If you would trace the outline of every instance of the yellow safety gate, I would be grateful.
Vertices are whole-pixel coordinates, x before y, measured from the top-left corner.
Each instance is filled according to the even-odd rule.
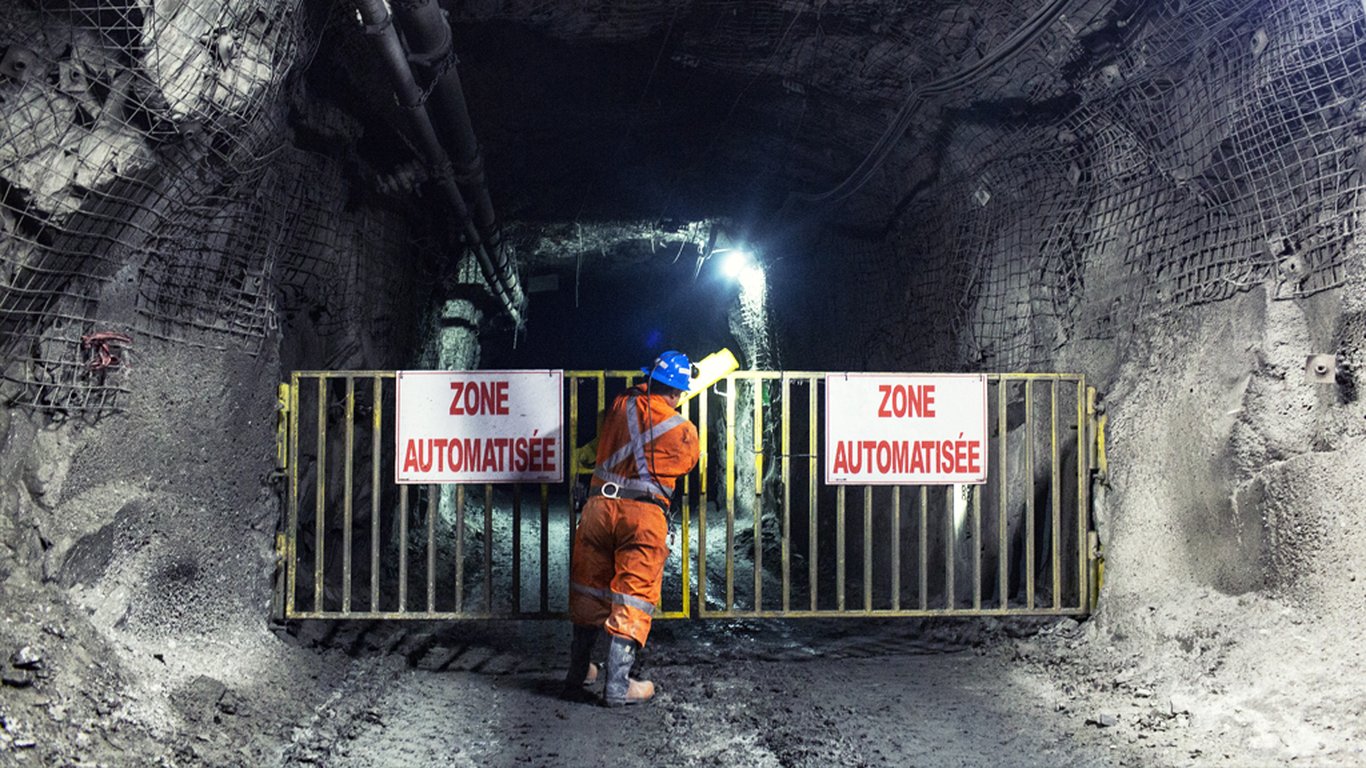
[[[1095,394],[1080,374],[989,374],[989,482],[977,486],[829,487],[823,481],[824,373],[743,371],[732,373],[682,409],[699,426],[700,466],[686,478],[670,523],[670,551],[658,618],[759,617],[1056,615],[1088,613],[1094,600],[1095,542],[1089,519],[1091,469],[1099,462]],[[560,618],[567,614],[569,553],[578,501],[592,471],[590,443],[608,399],[641,379],[637,371],[566,371],[567,483],[555,485],[401,485],[394,483],[394,371],[297,372],[280,389],[279,465],[287,484],[285,514],[279,538],[278,614],[285,619],[419,619]]]

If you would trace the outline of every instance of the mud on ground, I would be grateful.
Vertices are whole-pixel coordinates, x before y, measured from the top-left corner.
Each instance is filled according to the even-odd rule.
[[[1220,634],[1234,621],[1250,622],[1255,634],[1266,639],[1304,620],[1280,605],[1196,595],[1207,608],[1207,620],[1181,626],[1195,631],[1156,654],[1144,654],[1133,641],[1069,619],[1004,625],[992,620],[948,623],[843,621],[660,625],[644,671],[661,689],[654,703],[619,711],[558,699],[566,629],[556,624],[516,624],[406,631],[386,662],[368,662],[365,674],[353,674],[283,758],[289,765],[608,765],[645,759],[657,765],[703,766],[952,765],[958,766],[1357,765],[1366,760],[1362,727],[1349,696],[1315,696],[1331,674],[1361,674],[1360,657],[1311,671],[1306,665],[1278,665],[1270,643]],[[352,628],[331,637],[361,653],[394,641],[387,630]]]
[[[677,766],[1043,766],[1362,765],[1366,738],[1358,699],[1336,681],[1362,678],[1361,655],[1324,656],[1339,645],[1299,611],[1261,599],[1192,595],[1192,616],[1152,607],[1142,636],[1109,632],[1104,614],[1081,625],[1069,618],[1028,623],[880,621],[659,623],[643,669],[661,690],[652,704],[617,711],[558,699],[568,631],[562,622],[304,625],[238,634],[207,648],[170,639],[158,649],[110,646],[79,612],[64,609],[39,587],[25,594],[5,593],[6,604],[27,606],[5,616],[0,641],[10,649],[0,693],[0,765],[410,766],[601,765],[641,761]],[[1154,649],[1150,643],[1169,628],[1176,633]],[[1287,636],[1294,659],[1281,658]]]

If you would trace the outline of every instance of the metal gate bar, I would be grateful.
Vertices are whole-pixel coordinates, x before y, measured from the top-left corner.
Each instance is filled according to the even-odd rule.
[[[904,486],[913,505],[915,600],[908,608],[903,599],[903,486],[894,486],[885,493],[864,485],[861,495],[862,515],[852,509],[847,485],[833,488],[834,523],[820,524],[818,422],[824,373],[743,371],[734,373],[711,396],[724,398],[724,504],[724,579],[715,584],[708,579],[710,537],[722,531],[707,524],[708,498],[700,498],[698,547],[699,593],[698,617],[749,617],[1009,615],[1086,614],[1090,609],[1088,553],[1090,444],[1094,434],[1094,391],[1086,387],[1084,376],[1068,374],[990,374],[992,434],[996,450],[988,486]],[[792,458],[807,458],[806,609],[793,609],[794,510]],[[783,563],[776,573],[782,598],[778,608],[765,605],[763,515],[770,502],[781,507],[777,548]],[[753,462],[755,483],[762,483],[765,454],[775,448],[779,454],[778,481],[773,487],[737,487],[736,466]],[[765,445],[766,382],[778,378],[780,431],[775,446]],[[805,448],[793,446],[793,381],[807,384]],[[752,430],[751,456],[736,455],[737,404],[747,394]],[[753,520],[753,541],[738,551],[734,524],[741,513]],[[748,595],[736,594],[736,573],[739,560],[752,569],[753,583]],[[833,570],[823,571],[820,561],[825,534],[833,534]],[[1067,489],[1068,514],[1064,514],[1065,461],[1075,463],[1075,486]],[[1064,442],[1059,433],[1075,404],[1074,435]],[[875,534],[885,520],[890,536],[884,550]],[[991,501],[991,531],[984,527],[983,497]],[[861,576],[850,583],[850,557],[857,557]],[[717,450],[702,433],[703,457]],[[964,547],[956,532],[964,529],[971,546]],[[705,414],[709,398],[699,398],[699,412]],[[1066,534],[1067,520],[1075,521],[1075,534]],[[989,565],[994,572],[988,581],[982,569]],[[984,533],[995,540],[982,544]],[[1063,408],[1064,394],[1073,401]],[[886,583],[887,596],[877,596]]]
[[[733,374],[682,408],[698,427],[701,450],[698,470],[682,479],[681,514],[670,526],[681,532],[666,581],[679,587],[663,599],[658,618],[717,617],[1017,615],[1081,614],[1091,608],[1088,484],[1095,433],[1094,393],[1079,374],[992,374],[991,439],[997,442],[987,486],[865,486],[852,500],[847,486],[827,487],[820,481],[824,373],[746,371]],[[539,485],[539,515],[526,514],[524,488],[484,484],[477,555],[466,544],[468,486],[398,486],[381,469],[393,445],[393,371],[321,372],[298,372],[281,388],[279,454],[287,484],[286,518],[280,538],[280,613],[286,618],[435,619],[563,616],[567,602],[567,569],[550,537],[574,536],[574,483],[585,483],[593,468],[580,453],[611,395],[641,379],[637,371],[569,371],[565,375],[568,391],[567,481],[553,497],[551,485]],[[528,580],[523,548],[533,540],[538,576]],[[510,509],[511,532],[496,535],[495,512]],[[496,570],[494,548],[510,548],[510,567]],[[1075,488],[1062,460],[1070,451],[1075,469]],[[724,568],[709,575],[711,559],[724,559]],[[423,593],[417,606],[409,602],[413,586]],[[1075,422],[1067,426],[1062,419],[1075,405]],[[781,562],[766,563],[768,545]],[[470,574],[481,580],[469,596]],[[744,488],[737,470],[745,466]]]
[[[488,617],[495,615],[493,583],[493,486],[485,485],[483,528],[483,596],[479,613],[466,612],[464,555],[465,541],[465,486],[454,488],[454,586],[450,609],[439,607],[446,582],[438,567],[443,547],[437,528],[443,495],[440,486],[410,486],[381,483],[383,447],[392,443],[392,428],[386,433],[385,411],[392,413],[392,401],[385,398],[385,382],[395,377],[388,371],[326,372],[296,372],[289,387],[282,387],[280,457],[287,478],[286,523],[280,538],[282,613],[287,618],[426,619]],[[370,450],[366,452],[370,487],[358,498],[355,479],[361,475],[356,447],[360,392],[368,392]],[[397,542],[409,542],[411,513],[420,507],[421,546],[384,546],[385,508],[394,509],[387,522],[394,524]],[[411,606],[411,554],[415,548],[422,553],[424,589],[421,607]],[[541,488],[542,565],[549,564],[547,540],[549,503],[547,488]],[[368,571],[368,596],[361,611],[355,604],[357,565],[362,562]],[[354,548],[361,531],[368,531],[369,558],[356,558]],[[515,539],[521,540],[520,487],[514,490]],[[312,521],[301,520],[303,494],[311,489]],[[369,510],[369,526],[356,526],[356,510]],[[306,489],[302,464],[311,463],[315,476]],[[300,427],[305,413],[315,414],[311,432]],[[396,574],[384,579],[384,562],[396,562]],[[521,614],[520,583],[511,610]],[[340,416],[341,428],[332,432],[329,416]],[[334,573],[330,572],[333,551],[342,553]],[[520,582],[520,543],[513,551]],[[541,584],[548,584],[549,567],[541,567]],[[386,584],[397,592],[387,601],[383,595]],[[331,501],[328,491],[339,488],[340,500]],[[550,612],[542,589],[541,614]],[[301,409],[301,399],[310,397],[316,401]],[[300,443],[308,437],[310,457]],[[370,387],[357,387],[357,380],[370,382]],[[307,522],[312,536],[301,536]],[[339,472],[331,471],[339,456]],[[298,604],[302,593],[309,605]]]

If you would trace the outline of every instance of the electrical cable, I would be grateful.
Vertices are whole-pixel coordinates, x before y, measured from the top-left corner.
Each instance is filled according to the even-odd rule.
[[[834,187],[822,193],[790,193],[782,209],[786,211],[796,202],[833,204],[842,201],[863,187],[880,167],[909,127],[913,116],[928,96],[951,92],[979,82],[1040,37],[1043,31],[1058,18],[1071,0],[1051,0],[1043,8],[1007,38],[1002,45],[974,64],[962,71],[912,90],[892,121],[863,159],[847,177]]]
[[[706,148],[696,156],[684,173],[692,173],[703,161],[707,161],[712,157],[719,142],[739,106],[749,91],[765,72],[759,68],[755,73],[736,95],[725,115],[719,123]],[[677,196],[677,189],[680,179],[684,174],[674,174],[669,184],[668,193],[660,213],[661,218],[666,217]],[[776,52],[780,50],[804,13],[804,9],[798,9],[785,28],[772,50]]]
[[[611,156],[610,165],[617,166],[633,131],[639,123],[645,101],[653,85],[676,23],[679,11],[677,5],[672,14],[646,82],[637,101],[630,121],[622,133]],[[573,221],[577,224],[591,196],[593,184],[592,179],[580,200],[580,204]]]

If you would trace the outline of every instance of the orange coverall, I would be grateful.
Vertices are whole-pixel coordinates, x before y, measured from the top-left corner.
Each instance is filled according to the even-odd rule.
[[[697,428],[670,407],[663,397],[646,394],[646,384],[640,384],[617,397],[606,415],[600,435],[591,490],[574,537],[571,568],[570,617],[574,624],[603,627],[609,634],[634,640],[643,648],[649,633],[655,604],[660,600],[663,567],[668,553],[666,514],[676,479],[692,470],[700,458]]]

